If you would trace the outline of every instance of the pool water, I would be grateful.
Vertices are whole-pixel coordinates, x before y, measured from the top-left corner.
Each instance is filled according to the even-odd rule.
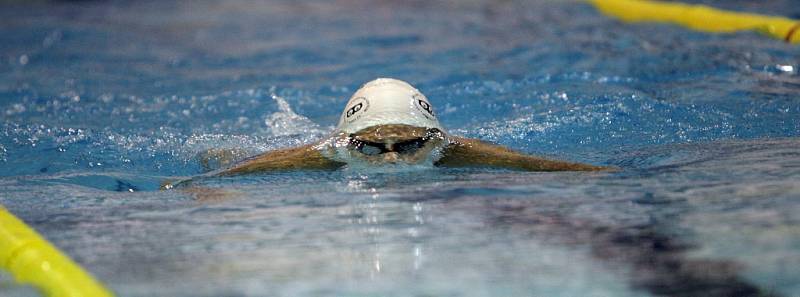
[[[80,1],[2,3],[0,22],[0,203],[52,241],[120,296],[799,296],[800,288],[800,48],[751,33],[711,35],[660,24],[624,24],[600,15],[586,3],[569,1],[461,1],[443,2],[271,1]],[[298,171],[204,180],[201,191],[157,191],[161,181],[203,173],[197,154],[212,148],[239,149],[241,156],[313,142],[329,135],[352,91],[377,76],[408,80],[428,96],[449,133],[495,142],[527,153],[621,168],[613,173],[533,173],[481,168],[454,169]],[[725,8],[800,18],[800,7],[788,0],[754,4],[742,1],[702,1]],[[0,296],[36,296],[36,292],[0,273]]]

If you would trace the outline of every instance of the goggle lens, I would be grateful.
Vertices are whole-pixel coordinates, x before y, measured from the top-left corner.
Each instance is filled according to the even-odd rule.
[[[423,147],[434,137],[441,137],[441,130],[433,128],[428,130],[426,136],[397,143],[394,144],[394,150],[389,149],[387,145],[383,143],[369,142],[356,139],[351,135],[350,142],[351,147],[361,153],[366,155],[373,156],[394,151],[400,154],[413,154]]]

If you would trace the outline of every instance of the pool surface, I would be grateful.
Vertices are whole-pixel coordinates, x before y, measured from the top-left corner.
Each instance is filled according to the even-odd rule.
[[[0,5],[0,202],[122,296],[800,296],[800,48],[751,33],[711,35],[662,24],[625,24],[603,16],[586,3],[569,1],[370,1],[239,1],[139,1],[11,2]],[[531,154],[622,168],[614,173],[538,173],[479,168],[455,169],[299,171],[204,180],[202,191],[157,191],[161,181],[203,173],[197,154],[211,148],[236,148],[245,155],[317,141],[331,132],[348,97],[363,83],[378,77],[393,77],[411,82],[430,98],[444,127],[453,134],[489,140]],[[701,1],[718,7],[800,18],[800,5],[787,1]],[[37,296],[35,290],[14,284],[8,274],[0,274],[0,296]]]

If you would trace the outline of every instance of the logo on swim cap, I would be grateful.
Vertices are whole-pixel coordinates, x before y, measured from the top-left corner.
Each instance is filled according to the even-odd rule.
[[[411,97],[417,102],[415,106],[423,115],[424,116],[429,119],[435,119],[435,115],[433,111],[432,107],[430,103],[423,99],[424,97],[420,94],[416,94]]]
[[[345,116],[345,120],[349,123],[354,121],[360,118],[362,114],[368,111],[369,107],[369,102],[366,98],[362,97],[357,97],[352,100],[346,111]]]

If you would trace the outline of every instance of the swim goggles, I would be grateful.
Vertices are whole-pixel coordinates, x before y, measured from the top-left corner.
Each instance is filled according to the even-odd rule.
[[[395,152],[401,154],[411,155],[416,153],[420,149],[424,147],[431,140],[435,138],[443,139],[443,135],[442,131],[436,128],[429,128],[425,136],[391,144],[365,141],[354,138],[352,133],[350,136],[348,147],[361,153],[370,156],[374,156],[390,152]]]

